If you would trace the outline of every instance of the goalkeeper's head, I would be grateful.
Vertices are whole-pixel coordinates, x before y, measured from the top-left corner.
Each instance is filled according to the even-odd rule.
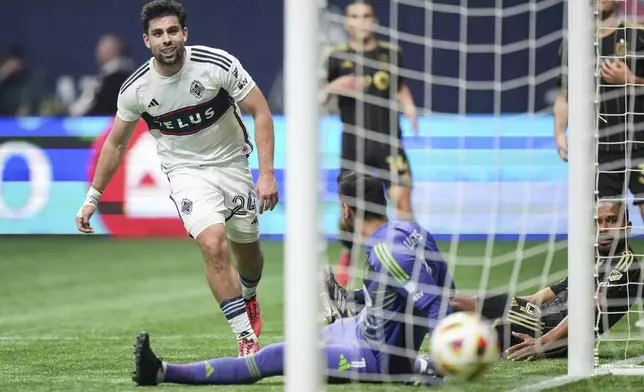
[[[625,202],[619,200],[601,199],[597,201],[596,212],[596,223],[598,251],[601,255],[609,255],[619,253],[626,249],[626,238],[631,230],[632,225],[629,218],[628,208]]]
[[[374,224],[378,226],[387,221],[387,213],[386,215],[387,202],[384,185],[381,180],[372,175],[364,173],[358,173],[354,171],[344,171],[338,179],[338,189],[342,215],[341,222],[342,230],[353,234],[357,227],[360,232],[366,235],[370,235],[369,228],[373,228]]]

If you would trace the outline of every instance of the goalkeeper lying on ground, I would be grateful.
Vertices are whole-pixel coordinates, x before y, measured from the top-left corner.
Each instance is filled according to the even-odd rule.
[[[568,322],[567,318],[568,298],[568,277],[557,284],[544,288],[531,296],[519,297],[512,297],[508,294],[494,295],[481,299],[458,294],[450,301],[455,311],[473,311],[480,309],[482,314],[493,321],[499,333],[501,350],[505,350],[507,358],[513,360],[529,360],[544,357],[565,357],[567,353]],[[597,213],[596,226],[598,237],[597,256],[595,260],[597,304],[595,317],[597,329],[595,333],[602,334],[618,322],[634,302],[642,296],[642,287],[640,263],[626,243],[626,239],[631,226],[626,205],[614,201],[600,200],[597,204]]]
[[[358,226],[364,239],[368,257],[363,289],[355,293],[366,304],[357,315],[338,320],[322,329],[329,380],[333,382],[353,380],[364,381],[410,381],[412,374],[432,375],[431,367],[427,369],[428,361],[415,360],[421,344],[438,320],[451,312],[448,297],[453,293],[454,285],[432,236],[415,223],[399,221],[388,222],[386,215],[386,199],[383,184],[375,177],[348,171],[338,179],[343,226],[346,231],[353,232]],[[241,358],[219,358],[188,364],[171,364],[159,360],[151,349],[148,333],[138,335],[135,351],[136,370],[133,379],[138,385],[155,385],[162,382],[189,384],[248,384],[266,377],[282,375],[284,370],[284,343],[269,345],[253,355]],[[369,209],[364,211],[355,207],[357,197],[365,201]],[[358,189],[364,190],[364,195],[358,195]]]

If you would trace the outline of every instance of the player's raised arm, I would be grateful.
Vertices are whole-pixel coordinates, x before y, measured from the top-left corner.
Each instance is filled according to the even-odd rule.
[[[259,209],[260,215],[265,210],[272,210],[279,201],[278,189],[274,174],[274,127],[272,115],[267,102],[262,92],[236,58],[230,56],[234,62],[227,75],[225,86],[231,95],[239,104],[242,109],[253,117],[254,125],[255,143],[258,149],[259,177],[256,185],[259,202]]]

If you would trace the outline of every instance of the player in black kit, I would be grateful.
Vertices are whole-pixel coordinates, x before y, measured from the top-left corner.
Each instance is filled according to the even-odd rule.
[[[481,314],[492,321],[499,333],[499,344],[509,360],[535,359],[543,357],[561,357],[567,355],[568,322],[567,318],[568,300],[568,277],[558,283],[545,288],[530,296],[512,297],[508,294],[492,295],[483,299],[482,306],[478,309],[479,298],[456,294],[450,303],[456,311],[475,311],[480,308]],[[597,255],[595,260],[597,304],[595,317],[596,323],[596,334],[602,334],[619,321],[628,311],[631,305],[642,297],[642,278],[640,262],[627,245],[627,237],[631,227],[626,206],[620,202],[600,200],[597,205],[597,216],[596,225],[598,237]]]
[[[597,155],[599,165],[598,178],[598,197],[625,197],[628,189],[635,197],[635,202],[644,218],[644,94],[638,85],[644,84],[644,61],[640,60],[644,53],[644,26],[630,24],[620,21],[614,0],[599,0],[598,5],[601,12],[601,27],[597,33],[600,38],[599,45],[596,49],[599,56],[601,78],[598,85],[600,94],[598,106],[597,121],[599,132]],[[555,128],[555,139],[560,157],[567,161],[567,146],[566,129],[568,121],[567,74],[567,52],[565,41],[560,52],[561,76],[558,80],[559,91],[554,106]]]
[[[338,105],[343,126],[342,140],[341,173],[348,170],[366,171],[379,177],[387,188],[389,198],[393,201],[398,219],[412,219],[411,196],[412,179],[410,165],[403,147],[399,119],[400,111],[411,120],[413,132],[417,132],[417,117],[412,95],[400,73],[403,62],[401,50],[393,44],[377,40],[374,34],[376,20],[375,7],[367,0],[354,0],[346,6],[346,29],[350,36],[349,42],[330,49],[326,65],[328,84],[322,93],[325,103],[332,96],[338,96]],[[349,267],[351,242],[344,240],[345,250],[341,257],[336,279],[345,286],[349,278],[345,269]]]

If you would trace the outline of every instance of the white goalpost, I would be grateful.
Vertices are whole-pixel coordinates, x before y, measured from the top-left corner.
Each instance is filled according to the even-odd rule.
[[[355,69],[355,74],[366,83],[397,86],[399,75],[411,89],[420,120],[418,136],[412,133],[409,121],[401,117],[402,137],[413,177],[412,206],[415,220],[437,239],[438,246],[460,293],[482,296],[508,292],[509,298],[530,295],[568,276],[568,347],[567,368],[553,366],[552,378],[543,384],[525,379],[508,388],[494,367],[485,382],[493,383],[498,376],[500,388],[522,390],[546,388],[603,374],[644,375],[644,328],[633,327],[644,312],[628,308],[615,329],[599,336],[595,314],[603,314],[596,297],[596,207],[599,136],[600,40],[595,31],[601,19],[595,0],[375,0],[379,22],[375,29],[378,39],[387,43],[388,52],[366,62],[343,52],[338,55],[339,67]],[[321,243],[337,252],[339,208],[334,186],[322,182],[334,181],[342,162],[340,145],[342,125],[337,115],[329,115],[319,106],[320,76],[324,53],[339,45],[346,21],[338,0],[285,0],[284,68],[285,114],[287,133],[285,271],[285,391],[323,391],[327,364],[320,351],[319,269],[324,259],[335,267],[335,259],[322,255]],[[561,68],[565,68],[568,109],[568,160],[563,163],[554,145],[553,96]],[[397,125],[392,120],[390,136],[369,130],[363,113],[356,114],[356,134],[398,142]],[[366,104],[399,109],[395,92],[388,99],[360,91],[356,106],[361,112]],[[359,288],[364,271],[363,259],[353,263],[348,288]],[[639,208],[630,208],[635,234],[644,233]],[[398,355],[416,354],[415,349],[383,346],[381,350]],[[396,56],[399,47],[405,55],[402,66],[383,64]],[[561,67],[556,54],[561,42],[567,42]],[[371,381],[394,380],[385,374],[366,375]],[[353,256],[363,254],[363,248],[354,244]],[[641,259],[644,249],[633,249]],[[428,353],[426,343],[418,354]],[[352,367],[340,360],[338,366]],[[414,324],[428,321],[412,319]]]
[[[568,375],[572,377],[587,377],[593,375],[594,361],[594,267],[591,261],[595,259],[595,202],[595,153],[597,144],[595,122],[595,55],[594,51],[595,37],[595,5],[585,1],[568,1],[567,5],[568,35],[568,51],[566,56],[568,63],[568,141],[568,238],[569,304],[575,304],[568,307],[569,331],[575,331],[569,334]]]
[[[320,354],[318,348],[319,313],[318,308],[319,291],[317,283],[319,266],[320,222],[319,204],[318,147],[318,80],[315,76],[315,71],[318,67],[318,28],[319,10],[315,1],[286,0],[284,4],[285,16],[285,56],[284,60],[285,112],[287,139],[286,176],[286,215],[284,295],[285,313],[285,390],[291,392],[318,391],[322,375]]]

